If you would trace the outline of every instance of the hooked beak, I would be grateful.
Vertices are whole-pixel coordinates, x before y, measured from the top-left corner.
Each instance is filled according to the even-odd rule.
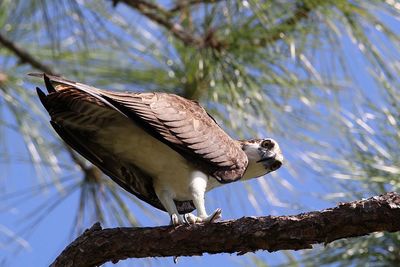
[[[276,155],[277,156],[275,152],[267,151],[262,154],[262,158],[261,159],[257,161],[257,163],[261,162],[265,162],[264,165],[264,166],[272,171],[274,171],[278,169],[282,166],[282,162],[280,160],[276,159]]]
[[[263,153],[261,159],[257,161],[257,163],[262,162],[275,160],[276,154],[276,153],[269,151],[267,151]]]

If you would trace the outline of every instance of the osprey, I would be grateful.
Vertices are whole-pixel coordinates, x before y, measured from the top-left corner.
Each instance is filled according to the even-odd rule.
[[[223,184],[261,176],[278,169],[282,165],[283,157],[277,142],[272,139],[234,140],[225,133],[216,122],[198,103],[173,94],[163,93],[128,93],[103,90],[56,76],[35,73],[31,76],[43,77],[48,94],[36,88],[40,100],[50,115],[53,128],[66,143],[99,168],[123,188],[154,207],[168,212],[174,225],[185,223],[212,222],[221,217],[221,209],[217,209],[209,216],[206,211],[204,201],[205,192]],[[197,216],[190,214],[197,208]]]

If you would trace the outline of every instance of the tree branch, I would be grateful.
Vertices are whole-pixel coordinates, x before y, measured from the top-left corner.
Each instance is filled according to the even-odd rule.
[[[229,44],[225,41],[219,40],[215,34],[216,30],[214,29],[210,29],[201,36],[191,32],[186,29],[180,24],[171,20],[175,13],[179,12],[185,7],[201,3],[206,4],[218,3],[220,0],[189,0],[178,2],[175,6],[168,10],[159,5],[143,0],[113,0],[113,4],[116,5],[121,2],[134,9],[154,22],[162,26],[178,39],[182,41],[186,45],[191,45],[198,48],[210,47],[220,51],[223,48],[228,48]],[[310,13],[315,9],[321,6],[333,3],[330,1],[321,1],[309,2],[304,1],[297,4],[296,8],[292,15],[288,18],[276,25],[272,25],[265,33],[254,40],[251,40],[254,45],[262,47],[275,42],[283,38],[285,33],[296,30],[296,25],[308,18]]]
[[[222,0],[188,0],[184,1],[178,1],[175,6],[168,10],[172,13],[178,12],[185,8],[198,4],[210,4],[215,3],[220,1]]]
[[[224,46],[220,41],[215,38],[215,35],[212,34],[212,31],[205,33],[204,37],[198,35],[186,29],[180,24],[171,20],[174,12],[171,12],[160,6],[143,0],[113,0],[114,5],[118,4],[119,2],[123,2],[128,6],[136,10],[149,19],[158,24],[162,26],[178,39],[182,41],[186,45],[190,45],[199,48],[210,47],[218,50],[219,49]],[[207,2],[212,2],[208,1],[204,0]],[[191,4],[190,2],[187,4]]]
[[[204,253],[236,253],[240,255],[258,250],[276,251],[281,250],[296,250],[312,248],[313,244],[322,243],[326,244],[338,239],[361,236],[378,231],[386,231],[391,232],[400,231],[400,195],[396,193],[388,193],[363,200],[344,203],[340,203],[337,207],[328,209],[291,216],[244,217],[240,219],[225,221],[209,224],[184,225],[176,227],[170,226],[139,228],[128,228],[102,229],[98,222],[91,229],[87,230],[64,250],[52,264],[51,267],[66,266],[97,266],[109,261],[116,262],[127,258],[131,258],[202,255]]]
[[[27,63],[33,67],[46,73],[51,74],[55,74],[51,69],[50,67],[44,64],[35,58],[30,54],[22,49],[12,41],[8,39],[3,35],[0,32],[0,44],[12,52],[19,58],[22,63]]]
[[[51,67],[41,62],[28,52],[24,50],[12,41],[8,39],[0,33],[0,44],[16,55],[21,63],[25,63],[39,70],[49,74],[57,75],[52,69]],[[84,174],[85,179],[93,181],[93,180],[100,181],[101,173],[99,169],[93,165],[87,166],[83,160],[66,144],[66,148],[72,159],[82,170]],[[2,82],[0,74],[0,83]]]
[[[288,18],[276,25],[275,25],[270,29],[261,37],[256,39],[255,44],[259,46],[264,46],[270,43],[275,42],[283,38],[284,34],[288,34],[288,29],[292,31],[296,30],[296,25],[303,21],[307,19],[312,11],[319,6],[325,5],[329,1],[315,1],[313,6],[306,5],[305,3],[299,3],[296,8],[293,14]]]

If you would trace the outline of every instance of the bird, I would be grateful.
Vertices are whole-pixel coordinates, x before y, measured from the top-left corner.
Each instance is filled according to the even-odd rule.
[[[222,211],[220,207],[208,215],[205,206],[205,193],[219,186],[241,180],[246,180],[263,176],[280,168],[283,163],[283,156],[277,141],[271,138],[244,140],[234,140],[220,127],[216,121],[198,102],[173,94],[161,92],[123,92],[100,89],[58,76],[42,73],[30,73],[29,75],[43,78],[47,94],[36,86],[38,97],[50,116],[50,124],[63,141],[97,167],[125,190],[158,209],[168,212],[171,224],[176,226],[184,224],[211,223],[221,218]],[[191,214],[196,209],[197,215]]]

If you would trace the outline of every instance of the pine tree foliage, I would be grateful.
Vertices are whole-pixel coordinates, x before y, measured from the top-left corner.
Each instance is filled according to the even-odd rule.
[[[326,189],[320,201],[337,201],[369,196],[388,191],[398,191],[400,186],[399,153],[400,128],[398,123],[400,92],[400,47],[399,32],[400,2],[392,0],[349,1],[345,0],[261,1],[178,0],[174,1],[126,0],[103,1],[85,0],[36,1],[4,0],[0,2],[0,168],[7,170],[16,164],[31,166],[34,171],[30,177],[9,176],[7,171],[1,172],[0,208],[9,214],[24,201],[36,201],[38,207],[23,215],[22,228],[15,229],[0,223],[0,250],[10,239],[17,248],[28,247],[28,234],[68,197],[78,193],[80,201],[75,214],[74,235],[97,219],[107,225],[142,225],[138,213],[153,221],[161,222],[153,210],[123,191],[63,144],[49,127],[47,115],[41,107],[33,89],[39,83],[25,75],[33,70],[57,74],[102,88],[136,91],[162,91],[174,93],[200,101],[226,130],[235,137],[273,136],[281,142],[287,159],[284,170],[273,177],[263,178],[244,184],[245,193],[239,191],[241,206],[249,201],[256,212],[267,213],[263,199],[267,198],[269,210],[289,211],[306,204],[287,200],[310,191],[300,188],[303,177],[312,177]],[[301,261],[310,265],[334,264],[363,266],[367,263],[397,266],[399,262],[399,234],[375,234],[359,239],[339,241],[328,247],[301,255],[285,253],[283,257],[295,266]],[[248,261],[261,266],[268,261],[268,255],[249,257]],[[23,189],[9,185],[16,179],[25,179]]]

